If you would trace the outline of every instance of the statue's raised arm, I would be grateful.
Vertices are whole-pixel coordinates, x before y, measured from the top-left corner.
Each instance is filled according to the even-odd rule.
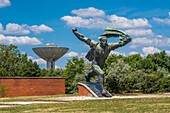
[[[109,28],[106,28],[105,32],[100,36],[104,36],[108,38],[113,37],[119,37],[120,42],[116,43],[109,43],[108,45],[110,46],[111,50],[113,50],[117,48],[125,45],[131,41],[131,37],[123,31],[121,30]]]
[[[75,34],[78,39],[84,42],[90,46],[97,45],[95,44],[99,43],[86,37],[82,34],[78,32],[76,28],[72,28],[72,32]]]

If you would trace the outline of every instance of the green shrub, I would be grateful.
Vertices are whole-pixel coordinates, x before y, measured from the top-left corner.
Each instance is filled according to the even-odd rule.
[[[152,87],[156,87],[157,88],[157,92],[170,92],[170,76],[165,76],[163,77],[157,81],[156,80],[156,84]]]
[[[112,92],[116,93],[119,93],[127,91],[129,89],[128,86],[127,81],[128,81],[130,76],[129,74],[130,66],[123,61],[122,59],[118,59],[117,62],[112,63],[110,67],[106,70],[108,73],[108,75],[106,75],[106,86],[109,91],[109,92],[114,93]]]

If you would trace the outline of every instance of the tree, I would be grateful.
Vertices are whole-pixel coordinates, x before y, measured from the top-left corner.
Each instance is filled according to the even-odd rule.
[[[56,69],[42,69],[40,73],[41,76],[50,77],[62,77],[65,71],[66,70],[62,68],[58,68]]]
[[[141,68],[141,63],[143,59],[140,55],[141,54],[133,54],[135,55],[131,55],[123,58],[124,61],[132,67],[132,68],[137,69]]]
[[[26,77],[35,77],[40,76],[40,69],[37,63],[36,62],[32,62],[32,60],[28,60],[27,55],[28,54],[21,54],[20,52],[17,48],[17,46],[13,45],[8,45],[10,46],[4,45],[0,45],[0,76],[3,77],[14,77],[18,76],[19,78],[19,76]]]
[[[66,79],[66,93],[73,93],[77,91],[77,84],[79,81],[83,81],[84,79],[85,74],[84,70],[84,66],[85,67],[83,58],[74,57],[70,60],[67,61],[69,62],[67,62],[65,71],[64,76]]]
[[[161,67],[162,68],[168,69],[169,73],[170,71],[170,57],[166,55],[168,54],[165,53],[165,51],[161,51],[163,52],[152,54],[154,55],[151,54],[147,55],[147,57],[143,60],[145,60],[143,64],[145,69],[149,69],[153,71],[159,70],[157,69]],[[147,63],[147,65],[144,64]]]

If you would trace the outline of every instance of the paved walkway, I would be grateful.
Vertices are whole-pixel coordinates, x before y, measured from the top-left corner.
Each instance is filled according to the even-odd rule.
[[[132,96],[113,96],[108,98],[104,97],[99,98],[87,96],[80,96],[64,97],[56,97],[43,100],[39,100],[26,102],[0,102],[0,108],[3,107],[21,106],[24,105],[37,104],[52,103],[67,102],[78,100],[90,100],[105,99],[118,99],[133,98],[158,98],[169,97],[170,99],[170,93],[165,93],[163,94],[147,94]]]

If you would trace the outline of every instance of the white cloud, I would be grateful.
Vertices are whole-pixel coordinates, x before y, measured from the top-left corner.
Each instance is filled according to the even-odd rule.
[[[10,0],[0,0],[0,8],[4,7],[9,6],[11,5]]]
[[[61,18],[61,20],[66,21],[67,25],[72,26],[78,27],[93,28],[101,29],[106,28],[106,27],[108,23],[104,20],[100,18],[86,19],[81,18],[83,17],[75,16],[71,17],[73,16],[65,16]]]
[[[132,44],[134,44],[135,46],[135,44],[148,45],[152,45],[153,43],[153,41],[145,37],[143,38],[136,38],[132,40]]]
[[[0,33],[3,33],[3,27],[1,23],[0,24]]]
[[[159,46],[163,47],[170,46],[170,38],[164,38],[160,37],[162,38],[158,37],[157,39],[157,37],[150,39],[149,39],[145,37],[143,38],[136,38],[132,40],[132,45],[129,47],[134,48],[141,46]]]
[[[130,48],[134,49],[138,47],[137,45],[132,44],[131,46],[130,44]]]
[[[72,26],[86,28],[90,28],[88,29],[92,28],[103,29],[107,27],[116,28],[142,28],[151,27],[151,26],[148,21],[147,19],[143,18],[134,19],[130,19],[123,17],[122,17],[115,15],[107,15],[106,18],[96,17],[83,18],[83,16],[80,16],[78,14],[80,13],[76,13],[78,15],[78,16],[64,16],[60,19],[64,21],[65,21],[67,25]],[[80,10],[76,10],[76,11],[77,12],[81,12]],[[75,10],[71,11],[74,12],[75,14]],[[96,10],[98,10],[97,8]],[[85,11],[84,9],[83,11]],[[87,14],[86,15],[87,17]]]
[[[41,33],[42,32],[50,32],[55,31],[53,29],[43,24],[42,24],[39,26],[35,25],[27,27],[30,29],[28,30],[30,30],[37,34]]]
[[[157,53],[161,52],[162,51],[157,48],[152,46],[149,47],[145,47],[141,50],[143,51],[145,55]]]
[[[139,54],[138,52],[134,51],[133,51],[129,53],[130,55]]]
[[[33,59],[33,62],[37,62],[38,65],[46,64],[46,61],[40,58],[38,59]]]
[[[14,23],[10,23],[6,25],[6,29],[2,32],[5,34],[12,34],[21,35],[30,34],[30,31],[35,32],[33,33],[37,34],[44,32],[50,32],[55,31],[53,29],[43,24],[39,25],[41,26],[35,25],[29,26],[26,24],[19,25],[19,24]],[[1,25],[3,24],[0,24],[0,26]],[[1,30],[1,26],[0,27]]]
[[[110,54],[111,56],[111,54],[120,55],[126,56],[126,54],[124,53],[119,52],[115,51],[111,51]]]
[[[125,31],[128,35],[139,36],[154,36],[154,34],[151,29],[132,29],[128,30],[125,30]]]
[[[165,51],[168,56],[170,56],[170,50],[167,50]]]
[[[153,20],[158,23],[163,24],[165,24],[170,25],[170,18],[165,18],[163,19],[154,17]]]
[[[2,34],[0,34],[0,43],[3,44],[7,44],[22,45],[38,45],[43,43],[35,37],[31,37],[33,38],[26,36],[22,36],[18,37],[14,36],[6,36]]]
[[[157,38],[163,38],[163,36],[161,35],[157,35]]]
[[[7,34],[16,34],[20,35],[29,34],[30,32],[30,31],[24,28],[24,26],[13,23],[10,23],[6,25],[6,30],[4,30],[4,33]]]
[[[115,26],[117,28],[136,28],[140,27],[138,28],[145,27],[151,27],[151,26],[148,21],[147,19],[143,18],[134,19],[130,19],[123,17],[122,17],[115,15],[110,15],[112,16],[108,16],[108,18],[111,22],[112,26]]]
[[[102,10],[97,9],[93,7],[89,7],[89,8],[74,10],[72,10],[71,13],[78,15],[76,16],[85,17],[104,17],[105,16],[105,12]]]
[[[63,56],[66,57],[73,57],[78,56],[78,53],[74,52],[71,52],[67,53]]]
[[[37,62],[38,65],[46,64],[46,61],[41,58],[36,59],[32,56],[28,56],[28,59],[30,59],[34,62]]]
[[[133,51],[128,54],[131,55],[140,54],[138,52],[134,51]],[[139,55],[142,57],[144,57],[144,55],[142,54]]]

